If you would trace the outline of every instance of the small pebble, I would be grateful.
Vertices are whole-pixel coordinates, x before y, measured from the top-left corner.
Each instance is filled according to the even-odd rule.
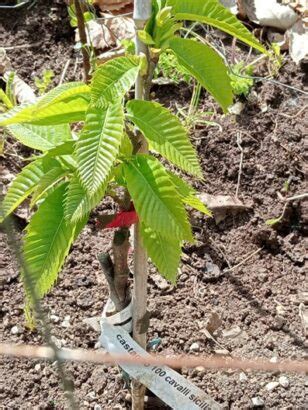
[[[279,383],[282,387],[287,388],[288,388],[290,383],[289,380],[286,376],[281,376],[279,379]]]
[[[267,384],[266,384],[265,388],[267,389],[265,390],[272,391],[274,390],[279,386],[279,382],[271,382]]]
[[[194,343],[190,346],[189,350],[194,352],[198,352],[200,349],[200,347],[198,343]]]
[[[55,344],[58,349],[60,349],[62,347],[62,343],[61,340],[57,339],[55,336],[51,336],[51,341]]]
[[[248,379],[247,375],[243,372],[241,372],[239,376],[239,378],[240,382],[244,382],[248,381]]]
[[[265,402],[264,404],[264,400],[260,397],[254,397],[250,400],[252,400],[252,403],[254,407],[260,407],[264,406]]]
[[[94,410],[102,410],[102,407],[100,405],[96,404],[94,406]]]
[[[50,320],[55,323],[58,323],[60,319],[57,315],[50,315]]]
[[[34,369],[37,373],[38,372],[41,370],[41,364],[39,363],[35,365]]]
[[[92,400],[95,400],[96,396],[94,391],[90,391],[86,396],[88,398]]]
[[[21,334],[22,332],[21,326],[20,328],[17,324],[15,327],[14,325],[11,329],[11,334],[16,335]]]
[[[277,363],[278,361],[278,357],[277,356],[273,356],[270,360],[271,363]]]
[[[69,328],[71,326],[70,321],[70,316],[69,315],[65,316],[65,317],[62,323],[61,322],[61,327],[65,328]]]
[[[194,369],[198,372],[204,372],[205,370],[206,369],[202,366],[198,366]]]

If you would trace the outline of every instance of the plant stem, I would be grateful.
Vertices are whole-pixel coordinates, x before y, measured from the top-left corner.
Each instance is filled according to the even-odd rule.
[[[147,278],[148,274],[147,259],[147,254],[142,245],[140,236],[139,223],[134,226],[134,283],[133,306],[133,338],[142,348],[146,349],[146,334],[148,325],[147,306]],[[134,0],[134,18],[136,30],[143,29],[147,20],[151,17],[151,0]],[[144,405],[145,387],[139,382],[135,380],[132,383],[132,410],[144,410]],[[139,74],[135,86],[135,99],[144,99],[149,93],[145,86],[149,77],[149,72],[146,78]],[[148,47],[140,41],[136,32],[136,38],[135,42],[137,55],[143,54],[147,56],[149,61]],[[140,148],[138,152],[145,153],[149,150],[147,144],[143,137],[139,135]]]
[[[74,0],[74,3],[76,14],[78,29],[80,41],[82,45],[81,51],[82,51],[83,58],[84,78],[85,83],[89,83],[90,79],[91,79],[90,72],[91,66],[90,61],[89,54],[87,50],[87,38],[85,25],[82,7],[80,1],[81,0]]]

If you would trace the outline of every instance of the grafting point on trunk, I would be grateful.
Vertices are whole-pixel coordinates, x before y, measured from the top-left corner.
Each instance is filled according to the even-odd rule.
[[[129,271],[128,263],[129,239],[129,228],[121,228],[115,232],[112,246],[113,252],[113,261],[108,253],[103,253],[98,255],[98,259],[101,265],[109,286],[110,299],[111,299],[117,311],[113,313],[119,312],[125,308],[130,302],[131,298],[128,285]]]

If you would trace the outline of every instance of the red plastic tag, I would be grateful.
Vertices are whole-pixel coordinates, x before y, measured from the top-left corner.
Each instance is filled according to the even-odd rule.
[[[112,221],[105,226],[105,228],[113,228],[124,227],[128,227],[138,222],[138,216],[135,210],[130,210],[132,211],[122,211],[118,213]]]

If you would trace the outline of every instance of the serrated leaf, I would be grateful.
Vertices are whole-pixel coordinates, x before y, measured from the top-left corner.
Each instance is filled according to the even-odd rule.
[[[60,166],[56,166],[44,174],[37,185],[37,186],[33,194],[31,199],[30,206],[32,207],[40,200],[42,196],[52,188],[66,176],[69,174],[69,171],[64,169]]]
[[[89,103],[88,97],[84,95],[76,96],[67,97],[66,99],[54,102],[52,101],[48,104],[40,105],[40,101],[31,105],[24,105],[18,106],[0,116],[0,126],[5,126],[22,123],[28,123],[34,125],[50,125],[67,124],[84,120],[86,111],[88,107]]]
[[[120,102],[108,106],[106,110],[91,107],[88,111],[84,128],[76,145],[76,155],[78,171],[82,184],[89,193],[93,195],[105,181],[109,174],[119,152],[119,148],[121,143],[123,133],[124,121],[124,115],[122,106]]]
[[[153,231],[151,228],[147,227],[143,224],[141,224],[140,229],[143,244],[147,251],[150,258],[157,268],[160,274],[173,283],[175,283],[177,276],[180,260],[182,250],[181,249],[181,242],[176,239],[165,238],[158,232]]]
[[[130,139],[126,133],[124,133],[122,137],[122,139],[119,152],[120,152],[120,155],[127,157],[131,156],[133,152],[133,147],[132,143]]]
[[[74,237],[75,225],[65,221],[63,203],[66,186],[66,183],[55,190],[48,196],[35,213],[26,229],[26,233],[23,246],[23,253],[27,271],[32,275],[30,279],[39,297],[43,297],[51,288],[55,282],[66,257],[68,253]],[[31,307],[32,302],[30,298],[29,303]],[[29,298],[29,292],[27,294]]]
[[[90,99],[90,92],[91,90],[89,86],[84,83],[80,82],[69,82],[71,83],[62,84],[54,88],[46,94],[44,95],[38,100],[37,107],[40,108],[59,102],[69,100],[73,97],[80,97],[84,98],[89,101]]]
[[[192,236],[191,229],[189,224],[184,206],[167,172],[157,159],[148,155],[142,155],[138,154],[129,161],[124,163],[123,167],[128,189],[134,203],[135,208],[142,223],[149,227],[154,231],[160,233],[167,238],[192,241]]]
[[[11,213],[36,189],[37,185],[46,172],[55,166],[59,166],[59,163],[55,160],[48,160],[41,158],[25,166],[20,173],[14,179],[8,189],[8,191],[1,205],[0,210],[0,222]]]
[[[46,156],[51,157],[60,156],[69,155],[73,154],[75,147],[76,141],[74,140],[69,140],[71,141],[67,141],[62,144],[58,145],[53,148],[48,150],[46,154]]]
[[[196,78],[205,89],[210,92],[226,113],[228,107],[232,104],[233,100],[232,90],[227,69],[222,58],[210,47],[204,44],[198,43],[192,40],[179,38],[174,38],[169,41],[169,46],[175,54],[179,62],[192,76]]]
[[[266,49],[259,42],[250,32],[230,11],[220,4],[218,0],[168,0],[167,5],[172,7],[175,14],[175,19],[180,20],[196,21],[210,25],[223,31],[237,38],[250,46],[255,48],[263,53],[267,53]]]
[[[184,170],[198,177],[202,177],[202,173],[196,153],[190,141],[186,130],[177,117],[172,114],[169,110],[154,102],[138,100],[133,100],[128,102],[127,107],[127,116],[141,131],[154,149],[170,161]]]
[[[108,104],[116,102],[124,96],[129,90],[135,82],[139,71],[139,58],[133,56],[128,57],[121,57],[110,60],[98,68],[95,72],[93,76],[91,90],[91,103],[97,107],[104,108],[108,106]]]
[[[169,173],[170,176],[176,188],[176,189],[182,200],[185,204],[205,214],[205,215],[212,216],[211,212],[197,196],[196,197],[197,193],[186,181],[172,173]]]
[[[62,143],[63,142],[71,139],[71,133],[69,125],[65,124],[57,125],[53,126],[49,126],[25,124],[15,124],[7,127],[10,134],[24,145],[36,150],[45,151],[50,149]]]
[[[87,216],[102,200],[106,190],[108,180],[103,184],[99,188],[94,194],[95,195],[90,195],[83,187],[80,182],[77,176],[74,176],[70,181],[67,190],[65,198],[65,218],[69,221],[76,222]]]

